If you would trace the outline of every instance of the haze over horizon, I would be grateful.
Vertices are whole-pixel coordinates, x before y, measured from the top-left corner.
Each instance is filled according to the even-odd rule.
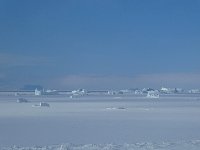
[[[96,89],[107,89],[111,88],[118,89],[122,88],[149,87],[159,87],[163,86],[170,87],[195,88],[200,88],[200,28],[200,1],[196,0],[191,1],[187,0],[156,0],[152,1],[144,0],[88,0],[84,1],[78,0],[57,1],[53,0],[36,0],[32,1],[20,0],[0,0],[0,89],[16,89],[22,87],[27,84],[38,84],[48,88],[69,89],[79,88]]]

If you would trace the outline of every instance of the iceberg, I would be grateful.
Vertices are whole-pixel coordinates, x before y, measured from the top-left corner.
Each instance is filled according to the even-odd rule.
[[[148,91],[147,96],[145,97],[150,98],[159,98],[159,93],[156,89],[155,91]]]

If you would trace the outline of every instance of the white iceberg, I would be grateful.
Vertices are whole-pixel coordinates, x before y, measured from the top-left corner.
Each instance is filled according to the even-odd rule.
[[[145,97],[150,98],[159,98],[159,93],[156,89],[156,91],[148,91],[147,96]]]

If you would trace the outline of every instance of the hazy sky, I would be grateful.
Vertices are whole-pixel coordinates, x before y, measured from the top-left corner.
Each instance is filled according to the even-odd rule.
[[[82,88],[97,89],[147,87],[159,87],[163,86],[172,87],[182,87],[187,88],[200,87],[200,0],[194,0],[107,0],[7,0],[0,0],[0,85],[1,89],[11,88],[14,89],[21,87],[25,84],[40,84],[48,88],[56,88],[65,89]]]

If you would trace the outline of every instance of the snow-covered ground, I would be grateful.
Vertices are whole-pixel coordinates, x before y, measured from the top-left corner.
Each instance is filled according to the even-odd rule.
[[[140,96],[86,96],[74,98],[71,98],[63,96],[25,96],[29,103],[17,103],[17,96],[0,96],[0,149],[13,149],[17,150],[22,149],[40,150],[51,149],[61,150],[70,149],[108,149],[137,149],[182,149],[180,150],[189,149],[200,149],[200,99],[198,95],[162,96],[162,95],[157,99],[150,99]],[[46,102],[50,104],[50,107],[31,107],[40,102]]]
[[[131,144],[69,144],[71,143],[65,144],[55,145],[41,146],[23,147],[15,146],[7,147],[3,147],[2,150],[199,150],[200,144],[200,140],[193,140],[191,141],[187,141],[171,142],[153,143],[144,142]]]

